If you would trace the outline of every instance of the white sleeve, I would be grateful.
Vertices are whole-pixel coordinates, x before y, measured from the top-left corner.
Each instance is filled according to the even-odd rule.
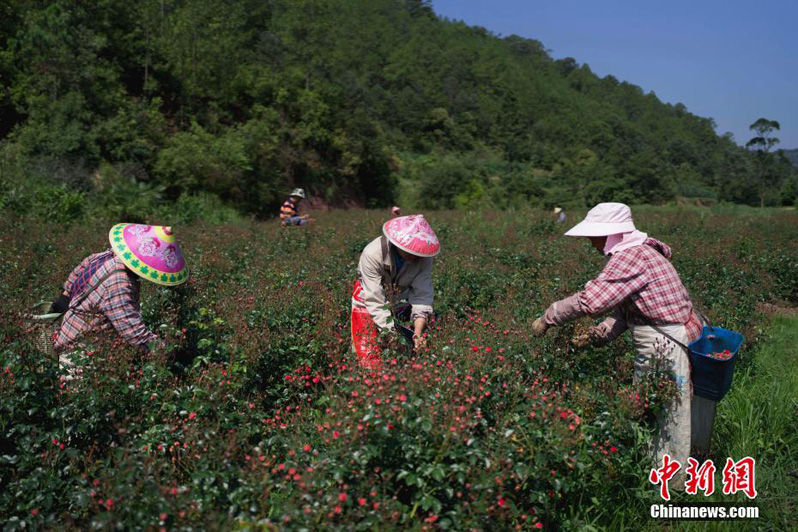
[[[428,320],[433,313],[434,296],[432,278],[433,259],[422,259],[425,261],[420,272],[415,278],[412,285],[408,300],[412,306],[411,319],[424,318]]]
[[[377,326],[381,329],[389,328],[394,329],[387,295],[382,285],[382,271],[383,265],[380,259],[367,252],[368,248],[361,255],[359,262],[359,268],[361,285],[363,290],[362,295],[363,303]]]

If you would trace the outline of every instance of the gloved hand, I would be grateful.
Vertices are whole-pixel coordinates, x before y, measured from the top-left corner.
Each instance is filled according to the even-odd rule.
[[[544,322],[542,317],[535,319],[532,325],[532,332],[534,336],[539,337],[543,336],[546,332],[549,327],[549,325]]]
[[[581,349],[593,343],[593,337],[592,333],[590,329],[576,333],[571,340],[571,345],[577,349]]]
[[[59,313],[63,314],[68,309],[70,301],[70,297],[67,295],[62,293],[57,299],[52,302],[48,313]]]

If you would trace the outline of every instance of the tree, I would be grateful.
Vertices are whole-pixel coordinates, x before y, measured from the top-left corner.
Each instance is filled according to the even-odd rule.
[[[541,42],[516,36],[502,38],[485,29],[435,16],[432,0],[100,0],[94,2],[5,0],[0,1],[0,166],[10,160],[23,176],[40,167],[43,179],[68,174],[70,179],[56,179],[103,194],[93,176],[105,165],[136,169],[128,173],[144,183],[165,185],[164,201],[177,200],[181,194],[212,193],[247,213],[270,214],[286,190],[298,185],[334,204],[382,205],[392,201],[401,167],[432,153],[414,191],[428,191],[425,206],[453,207],[498,197],[497,191],[514,190],[529,203],[559,201],[557,193],[576,203],[608,198],[657,202],[670,201],[676,192],[766,204],[778,188],[764,184],[788,182],[776,151],[778,123],[761,118],[748,151],[716,133],[711,119],[694,116],[682,104],[664,105],[654,94],[609,75],[601,79],[575,57],[554,60]]]
[[[746,148],[755,150],[759,152],[769,153],[771,148],[781,141],[777,138],[771,136],[774,131],[780,130],[780,125],[778,121],[761,118],[749,126],[749,130],[754,131],[759,135],[746,142]]]
[[[780,125],[777,121],[764,118],[760,118],[749,126],[749,130],[754,131],[758,134],[746,143],[746,148],[756,151],[756,156],[758,164],[758,172],[757,179],[760,203],[760,207],[765,205],[765,198],[769,192],[773,192],[779,188],[780,173],[776,171],[772,155],[770,149],[781,141],[777,138],[772,136],[773,132],[780,130]]]

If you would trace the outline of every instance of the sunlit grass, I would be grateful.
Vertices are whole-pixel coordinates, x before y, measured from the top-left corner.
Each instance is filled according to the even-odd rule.
[[[744,354],[752,359],[736,374],[732,391],[719,403],[712,445],[712,457],[716,466],[716,493],[711,497],[682,495],[673,502],[699,502],[720,501],[750,503],[744,495],[726,496],[719,493],[722,488],[722,469],[727,456],[738,460],[748,455],[756,459],[756,486],[758,495],[754,502],[759,507],[760,519],[755,521],[686,522],[670,521],[654,521],[648,517],[649,506],[639,501],[630,501],[628,505],[616,510],[608,530],[680,530],[689,531],[793,530],[798,519],[798,398],[798,316],[779,316],[774,319],[767,333],[768,338],[756,352]],[[661,502],[652,489],[651,503]]]

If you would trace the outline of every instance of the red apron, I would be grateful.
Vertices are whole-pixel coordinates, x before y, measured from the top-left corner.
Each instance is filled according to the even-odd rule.
[[[351,313],[351,328],[352,344],[357,357],[358,363],[361,367],[371,369],[379,369],[382,367],[381,350],[377,340],[378,334],[378,329],[367,309],[363,308],[358,308],[353,305]],[[354,284],[352,298],[358,302],[362,302],[362,288],[359,278]]]

